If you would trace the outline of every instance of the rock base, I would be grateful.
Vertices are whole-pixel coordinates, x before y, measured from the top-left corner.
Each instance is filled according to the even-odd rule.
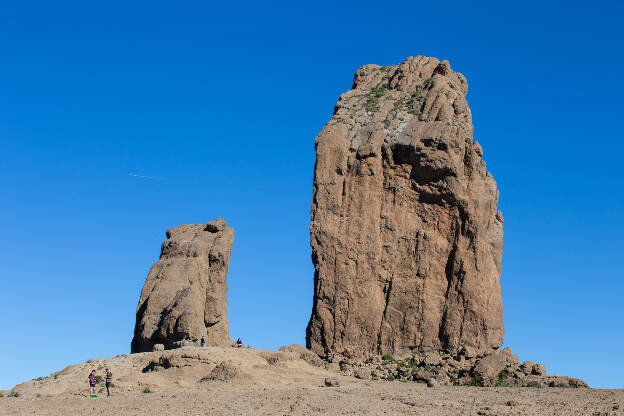
[[[589,387],[584,381],[576,378],[547,375],[545,366],[528,361],[520,363],[518,357],[512,353],[511,348],[476,354],[472,351],[464,349],[460,354],[456,355],[435,351],[415,353],[411,356],[399,359],[387,354],[383,356],[373,356],[363,362],[335,359],[339,361],[340,372],[345,375],[363,379],[383,380],[392,381],[396,380],[417,382],[429,384],[474,386],[483,387]]]

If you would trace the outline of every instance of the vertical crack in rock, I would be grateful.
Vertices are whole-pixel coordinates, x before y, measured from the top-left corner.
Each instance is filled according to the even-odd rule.
[[[162,344],[166,348],[171,348],[181,345],[185,341],[197,344],[203,336],[207,345],[220,346],[231,345],[227,315],[227,285],[226,280],[234,237],[234,230],[226,225],[226,221],[221,218],[205,224],[196,225],[188,224],[166,230],[167,239],[162,243],[160,260],[152,266],[142,290],[137,309],[134,337],[131,344],[131,352],[152,351],[155,344]]]
[[[358,358],[378,354],[417,350],[443,350],[456,353],[465,347],[488,352],[501,346],[504,334],[503,311],[500,290],[500,261],[502,253],[502,215],[496,211],[498,196],[495,181],[486,169],[481,146],[474,141],[471,113],[465,98],[468,90],[466,77],[452,70],[448,62],[418,55],[394,66],[365,65],[356,72],[351,90],[341,95],[335,107],[333,116],[315,140],[316,157],[310,227],[313,264],[315,268],[313,308],[306,332],[308,348],[327,359],[335,356]]]

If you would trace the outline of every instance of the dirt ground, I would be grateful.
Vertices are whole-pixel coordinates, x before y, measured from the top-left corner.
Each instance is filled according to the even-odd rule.
[[[425,385],[411,382],[362,380],[338,375],[326,369],[311,365],[295,353],[255,350],[241,350],[222,348],[185,348],[180,350],[117,356],[71,366],[51,375],[16,386],[13,390],[20,397],[8,397],[8,390],[0,400],[0,415],[193,415],[472,415],[624,415],[624,390],[573,389],[569,388],[490,388],[443,386],[429,388]],[[92,368],[104,375],[103,367],[110,367],[114,376],[113,396],[107,398],[104,390],[95,398],[88,397],[86,378]],[[341,387],[324,387],[324,377],[339,378]]]

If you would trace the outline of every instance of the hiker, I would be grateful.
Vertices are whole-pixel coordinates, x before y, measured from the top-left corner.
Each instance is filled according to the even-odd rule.
[[[238,338],[236,342],[236,348],[242,348],[243,346],[243,344],[240,338]]]
[[[106,369],[106,375],[105,379],[106,383],[107,395],[109,397],[111,396],[110,391],[110,389],[112,385],[112,373],[107,367]]]
[[[203,335],[201,338],[201,340],[200,342],[202,349],[205,345],[205,340]]]
[[[90,397],[92,398],[97,397],[96,394],[96,371],[94,368],[91,373],[89,375]]]

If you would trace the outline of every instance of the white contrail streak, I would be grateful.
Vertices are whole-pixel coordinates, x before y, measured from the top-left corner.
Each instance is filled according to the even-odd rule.
[[[163,180],[170,181],[174,179],[164,177],[150,176],[137,174],[133,173],[129,173],[128,176],[136,177],[146,179],[159,180]]]

